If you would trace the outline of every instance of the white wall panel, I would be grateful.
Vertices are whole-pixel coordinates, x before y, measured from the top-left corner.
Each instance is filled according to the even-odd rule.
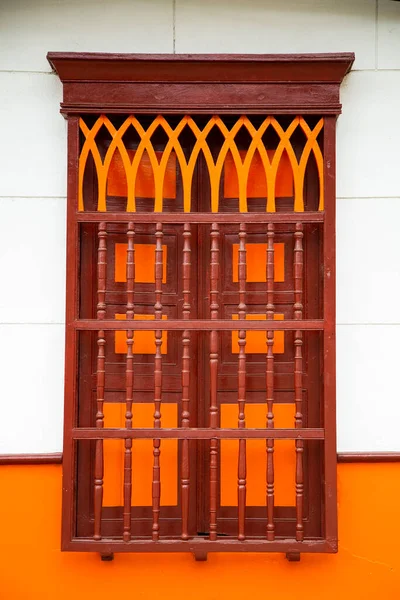
[[[400,124],[399,111],[400,83],[400,71],[351,72],[345,79],[341,89],[341,96],[343,107],[343,114],[338,118],[337,139],[337,196],[342,197],[353,197],[357,198],[370,197],[375,198],[391,196],[400,197],[399,154]]]
[[[0,325],[0,386],[1,408],[0,431],[0,453],[36,453],[59,452],[62,448],[64,341],[64,325]]]
[[[400,451],[400,402],[398,386],[399,376],[399,348],[400,326],[378,325],[338,325],[337,330],[337,397],[338,419],[338,452]]]
[[[378,60],[378,68],[383,69],[400,69],[400,3],[392,0],[379,0],[378,9],[378,46],[377,50]]]
[[[65,316],[65,251],[66,205],[65,199],[13,198],[0,198],[0,271],[2,275],[2,291],[0,295],[0,323],[63,323]]]
[[[46,58],[47,51],[66,51],[83,52],[87,51],[106,52],[172,52],[173,40],[172,0],[12,0],[0,2],[0,70],[51,71]]]
[[[398,225],[400,221],[400,198],[376,198],[372,199],[338,199],[337,204],[337,323],[400,323],[400,249]]]
[[[375,0],[290,0],[279,2],[274,0],[177,0],[176,9],[176,52],[288,53],[354,51],[356,55],[356,69],[375,68]]]
[[[400,69],[400,3],[379,0],[378,45],[376,49],[376,0],[289,0],[279,3],[273,0],[176,0],[176,52],[201,52],[270,53],[355,51],[357,70],[347,77],[342,87],[343,114],[338,121],[337,193],[339,197],[337,226],[338,312],[337,343],[338,451],[400,451],[400,404],[397,391],[400,325],[397,311],[400,304],[399,245],[395,238],[400,206],[399,150],[400,124],[398,105],[400,94],[400,71],[374,71],[376,55],[380,69]],[[0,453],[40,453],[61,451],[64,363],[65,218],[66,168],[66,125],[58,110],[63,88],[55,75],[38,72],[51,70],[45,58],[48,51],[173,52],[173,0],[6,0],[0,2],[0,72],[0,90],[0,127],[3,142],[0,146],[0,270],[6,283],[0,295],[0,391],[2,415],[0,422]]]
[[[58,111],[62,96],[62,86],[56,74],[6,73],[0,72],[1,99],[0,104],[0,129],[1,133],[0,156],[1,171],[0,184],[0,196],[66,196],[66,122]]]

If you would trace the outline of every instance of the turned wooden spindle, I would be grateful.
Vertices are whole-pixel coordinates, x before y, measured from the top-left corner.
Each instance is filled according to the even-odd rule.
[[[106,280],[107,258],[107,239],[106,222],[100,222],[98,229],[98,243],[97,266],[98,285],[97,294],[97,319],[100,321],[105,319],[106,311]],[[101,540],[101,528],[103,496],[104,463],[103,440],[96,440],[95,445],[94,490],[94,540]],[[97,339],[98,352],[97,357],[97,375],[96,396],[97,400],[96,413],[96,428],[104,428],[104,414],[103,410],[105,382],[105,331],[99,329]]]
[[[189,330],[184,330],[182,334],[182,344],[183,348],[182,355],[182,428],[188,428],[190,424],[190,347],[191,339]],[[181,496],[182,524],[182,539],[187,540],[189,536],[188,528],[189,514],[190,469],[189,444],[189,440],[183,439],[182,444]],[[190,286],[191,264],[191,226],[188,222],[183,229],[183,257],[182,268],[183,290],[183,306],[182,311],[184,320],[190,319],[191,303],[191,290]]]
[[[238,540],[245,540],[246,489],[246,440],[242,438],[239,442],[238,467]],[[246,355],[245,351],[246,343],[246,329],[240,329],[238,335],[239,352],[238,361],[238,428],[243,430],[246,426],[245,421],[246,385]],[[239,295],[238,316],[239,321],[245,321],[247,308],[246,302],[246,224],[240,224],[239,237],[238,268]]]
[[[124,489],[123,538],[127,543],[131,538],[131,509],[132,487],[132,439],[125,439],[124,467]],[[134,287],[135,271],[134,248],[134,224],[129,222],[127,230],[127,258],[126,269],[127,291],[126,320],[134,320]],[[133,331],[128,329],[127,334],[126,380],[126,403],[125,426],[128,430],[132,428],[132,422],[133,386],[134,382],[133,361]]]
[[[153,471],[152,494],[152,510],[153,514],[152,535],[153,542],[159,540],[159,524],[160,502],[161,489],[160,472],[160,440],[153,439]],[[162,320],[162,290],[163,268],[163,250],[162,243],[163,237],[162,224],[157,222],[155,235],[156,239],[155,260],[155,320],[158,322]],[[161,428],[161,422],[162,377],[162,355],[161,351],[162,339],[162,330],[158,328],[155,332],[155,344],[156,348],[155,353],[154,379],[155,383],[154,402],[154,428]]]
[[[219,282],[220,260],[219,256],[220,252],[219,245],[220,232],[218,223],[213,223],[211,227],[211,248],[210,271],[210,312],[211,320],[218,319],[219,313]],[[219,420],[218,401],[217,395],[218,377],[218,331],[210,331],[210,428],[217,428]],[[218,456],[219,445],[217,439],[210,439],[210,540],[216,541],[217,537],[217,509],[218,487]]]
[[[267,456],[267,472],[266,476],[267,482],[266,494],[267,498],[267,539],[272,542],[275,537],[274,512],[274,439],[268,439],[266,444]],[[274,243],[275,227],[273,223],[267,225],[267,253],[266,268],[267,298],[266,313],[267,321],[274,321]],[[274,414],[273,410],[274,394],[274,356],[273,352],[274,336],[274,332],[268,329],[266,342],[267,346],[266,385],[267,415],[267,428],[274,429]]]
[[[303,317],[303,263],[304,259],[303,240],[304,235],[302,223],[297,223],[295,227],[294,266],[294,286],[295,292],[294,297],[295,301],[294,306],[294,320],[301,320]],[[295,428],[302,428],[303,424],[302,404],[303,384],[303,358],[302,354],[303,338],[303,332],[295,329],[294,338],[295,351],[294,364],[295,410]],[[295,444],[296,454],[296,473],[295,477],[296,485],[296,540],[301,542],[304,538],[303,514],[304,490],[304,468],[303,464],[304,440],[296,440]]]

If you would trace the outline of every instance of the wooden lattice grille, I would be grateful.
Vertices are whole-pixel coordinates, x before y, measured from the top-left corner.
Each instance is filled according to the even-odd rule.
[[[295,560],[301,552],[337,551],[335,371],[335,127],[340,111],[340,85],[355,59],[352,53],[287,55],[164,55],[72,53],[48,53],[48,60],[63,84],[61,111],[68,123],[67,283],[62,550],[111,552],[116,551],[190,551],[203,560],[208,551],[282,551]]]
[[[310,154],[314,154],[318,172],[319,184],[318,210],[324,210],[323,158],[318,139],[323,128],[323,118],[311,126],[299,115],[283,126],[276,118],[270,116],[255,123],[248,117],[242,116],[228,126],[221,117],[214,116],[199,126],[194,118],[187,116],[172,125],[161,114],[144,127],[136,116],[130,116],[116,127],[108,117],[101,115],[90,128],[82,118],[79,125],[84,138],[79,160],[79,184],[78,209],[82,212],[85,208],[83,185],[85,169],[89,154],[93,156],[98,182],[97,210],[103,212],[107,210],[107,181],[113,158],[118,151],[121,158],[127,187],[126,212],[136,212],[137,176],[145,153],[147,153],[154,180],[154,212],[163,212],[163,194],[166,170],[172,151],[176,155],[181,173],[183,192],[183,212],[192,212],[192,182],[199,154],[203,155],[208,172],[211,197],[211,212],[215,213],[219,211],[220,182],[227,155],[231,153],[238,180],[238,208],[240,212],[248,212],[247,192],[250,170],[255,154],[259,155],[267,186],[266,212],[276,212],[275,204],[277,175],[283,154],[287,154],[294,181],[294,212],[304,212],[304,181]],[[157,153],[151,140],[158,128],[168,136],[162,153]],[[123,139],[130,129],[134,130],[139,139],[134,154],[130,154]],[[102,157],[96,140],[102,128],[106,129],[111,139],[108,147]],[[183,150],[180,139],[188,128],[196,139],[189,154]],[[222,135],[223,139],[217,155],[213,154],[208,141],[215,129]],[[302,131],[305,139],[301,154],[297,156],[291,139],[298,130]],[[266,147],[263,137],[272,129],[279,141],[271,154]],[[241,131],[245,129],[250,139],[247,150],[242,153],[238,147],[237,138]]]
[[[331,418],[322,376],[332,318],[326,308],[321,268],[326,214],[324,203],[326,163],[330,156],[325,120],[319,117],[224,117],[108,116],[76,118],[74,134],[80,139],[77,160],[75,205],[77,290],[76,316],[67,325],[74,341],[69,368],[76,373],[73,424],[65,436],[73,448],[70,467],[75,483],[71,534],[73,547],[103,551],[156,550],[205,552],[218,550],[333,551],[325,499],[329,493],[327,426]],[[112,474],[115,463],[121,468],[118,477]]]

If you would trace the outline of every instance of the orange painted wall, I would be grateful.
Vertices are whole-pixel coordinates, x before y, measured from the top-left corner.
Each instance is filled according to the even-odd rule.
[[[250,554],[209,554],[208,562],[196,563],[190,554],[117,555],[113,563],[102,563],[97,554],[60,553],[61,466],[0,466],[0,600],[62,600],[66,598],[92,600],[132,598],[150,600],[225,600],[271,598],[275,600],[293,600],[298,597],[316,600],[396,600],[400,598],[400,464],[343,465],[338,466],[340,552],[336,555],[303,555],[300,563],[288,563],[282,555]]]

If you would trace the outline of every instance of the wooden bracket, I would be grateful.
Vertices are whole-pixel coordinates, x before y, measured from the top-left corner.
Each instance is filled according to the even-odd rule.
[[[110,553],[100,553],[101,561],[106,562],[110,562],[114,560],[114,553],[112,552]]]
[[[198,550],[196,550],[192,552],[192,553],[195,560],[201,562],[207,561],[208,557],[208,553],[204,551]]]
[[[299,562],[300,560],[300,552],[287,552],[286,555],[286,559],[290,562]]]

